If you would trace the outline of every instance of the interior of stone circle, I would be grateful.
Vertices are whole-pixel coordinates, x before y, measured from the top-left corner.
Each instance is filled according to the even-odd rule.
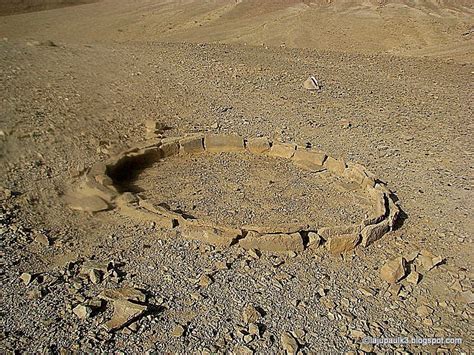
[[[125,160],[117,166],[111,172],[115,185],[120,192],[133,192],[149,202],[186,215],[192,218],[206,221],[228,227],[237,228],[247,224],[265,226],[300,223],[316,227],[330,227],[344,225],[358,224],[373,211],[373,203],[365,190],[349,181],[326,170],[319,172],[307,171],[293,164],[289,159],[247,152],[201,152],[193,154],[177,154],[164,158],[152,151]],[[228,171],[238,172],[230,175]]]

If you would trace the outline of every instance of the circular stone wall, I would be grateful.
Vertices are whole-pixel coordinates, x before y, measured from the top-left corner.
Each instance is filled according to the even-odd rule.
[[[139,145],[125,151],[103,163],[98,163],[89,169],[85,176],[85,180],[78,189],[76,195],[68,197],[70,206],[75,209],[92,212],[116,208],[124,215],[144,221],[152,221],[164,228],[178,228],[184,238],[199,240],[217,246],[224,247],[236,244],[246,249],[256,249],[276,252],[285,251],[301,251],[313,244],[324,243],[330,252],[335,254],[349,251],[360,245],[366,247],[392,229],[400,210],[392,199],[391,192],[360,164],[347,163],[341,159],[336,159],[323,152],[296,146],[295,144],[272,141],[265,137],[245,139],[236,135],[190,135],[190,136],[159,139]],[[285,159],[299,169],[310,172],[327,175],[343,184],[350,190],[356,190],[363,194],[370,205],[366,214],[354,223],[354,216],[350,223],[335,225],[322,221],[315,220],[300,222],[261,224],[224,225],[211,220],[193,216],[187,211],[172,209],[168,204],[157,201],[152,202],[130,191],[130,182],[135,180],[140,172],[156,163],[172,159],[179,159],[183,161],[191,156],[203,153],[213,153],[252,154],[258,157],[270,157]]]

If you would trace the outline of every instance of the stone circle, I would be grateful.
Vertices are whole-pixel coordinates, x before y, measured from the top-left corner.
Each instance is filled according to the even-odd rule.
[[[347,252],[359,246],[367,247],[393,229],[400,211],[393,198],[392,192],[368,170],[362,165],[335,158],[321,151],[298,146],[292,143],[284,143],[264,137],[246,138],[231,134],[193,134],[180,137],[157,138],[137,145],[120,153],[104,162],[97,163],[87,170],[84,180],[75,193],[68,196],[68,202],[71,208],[92,213],[115,208],[122,214],[138,220],[153,222],[158,226],[165,228],[178,228],[184,238],[203,242],[219,247],[227,247],[236,244],[245,249],[254,249],[273,252],[299,252],[312,247],[315,241],[325,245],[330,253],[335,254]],[[315,228],[309,225],[293,223],[269,226],[244,225],[239,228],[233,228],[194,218],[184,213],[173,211],[162,205],[154,204],[129,191],[120,191],[116,182],[130,177],[133,174],[151,164],[175,155],[183,155],[209,153],[217,154],[224,152],[232,152],[246,154],[261,154],[271,157],[288,159],[298,167],[316,173],[325,171],[348,180],[367,192],[373,207],[371,213],[359,223],[355,224]]]

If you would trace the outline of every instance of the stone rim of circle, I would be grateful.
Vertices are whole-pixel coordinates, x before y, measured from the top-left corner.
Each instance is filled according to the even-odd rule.
[[[179,137],[156,138],[136,145],[102,162],[96,163],[85,172],[83,181],[73,194],[67,196],[69,206],[74,209],[93,213],[115,208],[122,214],[138,220],[153,222],[159,227],[168,228],[179,228],[183,237],[187,239],[198,240],[219,247],[227,247],[236,244],[246,249],[275,252],[300,252],[310,247],[314,242],[324,244],[330,253],[335,254],[347,252],[359,246],[367,247],[393,229],[400,211],[393,198],[393,194],[387,187],[362,165],[334,158],[318,150],[298,146],[292,143],[284,143],[264,137],[246,138],[233,134],[192,134]],[[245,225],[238,228],[231,228],[191,217],[184,213],[173,211],[162,205],[153,204],[131,192],[120,192],[116,184],[120,176],[134,170],[140,170],[147,164],[178,155],[200,154],[205,152],[210,153],[232,152],[239,153],[262,154],[267,156],[288,159],[300,168],[314,172],[327,171],[356,185],[367,192],[372,202],[372,212],[359,223],[328,227],[312,226],[304,224],[282,224],[269,227],[254,225]]]

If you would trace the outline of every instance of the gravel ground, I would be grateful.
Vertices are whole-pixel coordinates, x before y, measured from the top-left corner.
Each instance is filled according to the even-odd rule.
[[[140,191],[143,197],[155,203],[165,203],[175,210],[179,209],[197,218],[204,219],[238,228],[245,224],[269,226],[284,223],[307,224],[325,226],[335,226],[359,223],[372,209],[370,198],[362,191],[352,191],[344,188],[343,181],[339,182],[333,176],[326,173],[313,173],[302,170],[284,159],[253,156],[249,154],[227,153],[215,155],[200,155],[193,157],[172,157],[144,170],[136,180],[130,183],[129,190]]]
[[[347,54],[283,48],[261,48],[233,45],[135,43],[125,44],[28,43],[19,40],[0,42],[0,146],[2,202],[0,234],[2,243],[2,351],[35,352],[59,352],[62,348],[87,352],[118,351],[133,353],[148,351],[180,353],[198,352],[275,353],[290,349],[295,338],[301,352],[350,352],[435,351],[439,345],[366,345],[360,340],[364,337],[441,337],[463,338],[456,349],[467,353],[472,349],[472,231],[472,98],[472,66],[424,59],[403,59],[392,56]],[[168,136],[194,132],[226,132],[250,136],[265,135],[301,145],[308,143],[333,155],[363,164],[394,189],[404,212],[399,228],[368,248],[341,256],[329,256],[322,247],[297,254],[279,255],[249,253],[235,247],[223,250],[183,240],[179,230],[162,229],[131,220],[111,211],[91,216],[69,210],[61,197],[72,185],[77,172],[106,157],[118,148],[142,139],[144,121],[151,118],[169,126]],[[96,298],[102,290],[130,286],[145,291],[147,311],[134,322],[115,332],[105,331],[102,324],[112,316],[112,302],[107,301],[82,320],[72,310]],[[392,287],[381,279],[378,271],[389,259],[425,250],[444,260],[431,270],[417,269],[423,276],[417,285],[404,280]],[[220,179],[215,186],[234,179],[255,163],[249,160],[242,164],[229,158],[229,165],[219,165],[221,155],[207,166],[219,168]],[[78,271],[89,261],[114,262],[96,284]],[[315,93],[303,90],[302,83],[311,72],[320,79],[323,91]],[[201,212],[218,217],[219,200],[215,206],[202,206]],[[217,198],[208,185],[201,196],[210,200]],[[250,321],[244,314],[250,305],[258,314]],[[198,160],[184,169],[206,167],[206,161]],[[34,279],[26,285],[19,276],[28,272]],[[182,202],[192,204],[191,190],[184,195]],[[240,214],[228,215],[229,224],[236,223]],[[270,213],[269,220],[289,216]],[[287,169],[290,181],[299,173]],[[334,209],[342,205],[340,200],[330,202]],[[303,213],[302,206],[297,206],[296,217]],[[173,186],[179,178],[160,186]],[[317,210],[303,211],[307,217]],[[267,213],[259,208],[254,215]]]

